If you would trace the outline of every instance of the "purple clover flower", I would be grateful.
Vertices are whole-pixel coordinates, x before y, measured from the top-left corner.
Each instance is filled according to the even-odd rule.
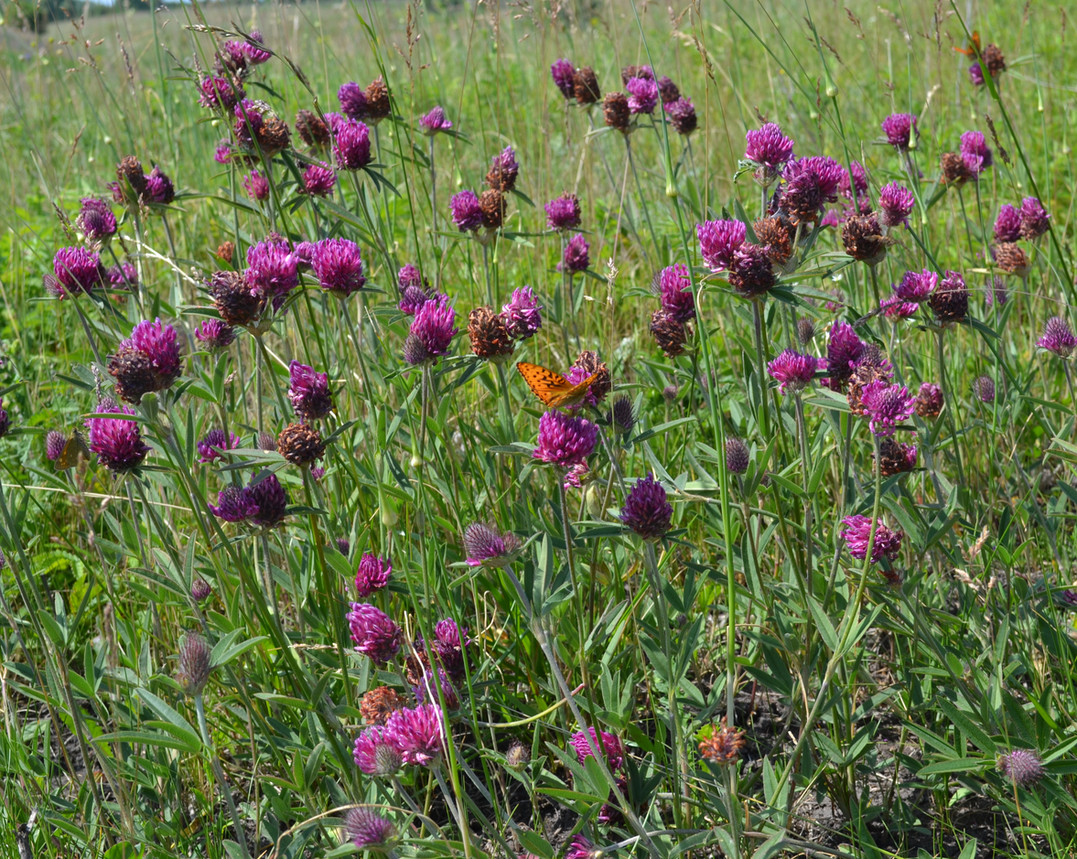
[[[249,35],[246,41],[242,42],[242,49],[247,58],[248,62],[252,65],[257,65],[265,63],[271,58],[272,54],[264,48],[264,41],[259,30],[252,30]]]
[[[682,96],[676,100],[663,104],[663,110],[668,114],[670,122],[677,133],[686,136],[695,131],[698,125],[698,120],[692,99]]]
[[[1034,197],[1025,197],[1020,208],[1021,225],[1020,230],[1021,237],[1030,240],[1034,240],[1048,231],[1049,227],[1049,215],[1039,199]]]
[[[174,201],[175,194],[174,185],[169,177],[161,171],[158,166],[154,166],[151,172],[146,177],[146,184],[145,199],[149,202],[159,205],[167,205]]]
[[[841,520],[846,527],[840,535],[846,544],[851,556],[859,560],[864,560],[867,555],[869,540],[871,534],[872,518],[862,515],[854,515]],[[899,553],[903,535],[902,531],[893,531],[880,522],[876,525],[871,554],[871,563],[877,563],[885,557],[893,561]]]
[[[775,123],[767,123],[757,130],[749,130],[746,134],[746,143],[745,158],[773,172],[777,172],[781,166],[790,161],[793,157],[794,142],[783,135],[779,126]]]
[[[347,297],[362,288],[366,282],[363,272],[363,267],[360,250],[356,243],[344,238],[328,238],[315,242],[311,256],[311,267],[322,288],[341,297]]]
[[[547,410],[540,418],[537,446],[533,453],[534,458],[568,469],[586,464],[586,460],[594,450],[598,437],[598,426],[582,417],[571,417],[556,410]]]
[[[463,543],[467,565],[474,567],[494,567],[503,566],[510,561],[513,554],[519,547],[519,539],[512,533],[501,534],[485,523],[476,522],[468,525],[464,532]]]
[[[439,294],[435,297],[425,302],[416,312],[409,331],[420,343],[425,353],[425,360],[429,360],[446,354],[452,339],[460,330],[455,326],[455,310],[449,303],[448,295]]]
[[[440,759],[445,744],[442,711],[438,704],[424,704],[410,709],[406,708],[395,710],[389,716],[385,726],[385,736],[399,751],[405,764],[424,766],[431,766]]]
[[[288,502],[288,496],[286,491],[279,481],[275,474],[267,473],[260,478],[256,476],[244,491],[249,500],[253,502],[254,510],[249,517],[252,523],[261,528],[272,528],[281,522],[285,515]]]
[[[645,477],[638,479],[630,491],[620,514],[621,522],[645,540],[658,540],[670,530],[673,509],[667,499],[666,489],[654,478],[653,473],[648,473]]]
[[[555,61],[551,66],[551,73],[553,81],[565,99],[572,99],[574,96],[574,84],[575,68],[572,62],[566,59],[562,58]]]
[[[45,454],[47,459],[51,462],[56,462],[62,455],[68,441],[68,437],[58,430],[50,430],[46,433],[45,440]]]
[[[160,389],[169,387],[180,374],[181,366],[180,347],[176,330],[173,326],[163,324],[159,318],[153,321],[145,320],[136,324],[129,339],[120,342],[119,349],[130,348],[139,351],[149,359]]]
[[[390,821],[369,808],[353,807],[345,814],[345,828],[347,839],[361,851],[384,851],[395,837],[395,828]]]
[[[913,317],[919,308],[919,304],[914,302],[907,302],[895,295],[884,298],[880,300],[880,307],[884,316],[890,319],[905,319]]]
[[[346,118],[356,120],[361,120],[367,115],[368,103],[364,89],[355,82],[347,82],[339,87],[337,95],[341,110]]]
[[[634,115],[639,114],[652,114],[657,105],[659,94],[657,83],[652,79],[648,79],[636,77],[629,80],[625,85],[628,94],[628,104],[630,113]]]
[[[287,393],[296,415],[304,421],[316,420],[327,416],[334,406],[328,382],[328,373],[318,373],[311,367],[293,360],[289,365],[290,385]]]
[[[436,106],[427,113],[422,116],[419,121],[420,126],[424,134],[432,136],[440,132],[444,132],[449,130],[453,127],[453,123],[447,119],[444,111],[441,106]]]
[[[905,386],[893,385],[883,380],[875,380],[865,386],[861,395],[861,402],[869,419],[869,428],[876,436],[892,436],[897,424],[909,418],[915,410],[915,398],[911,396]]]
[[[526,339],[534,335],[542,327],[541,307],[538,303],[531,286],[524,286],[514,290],[509,302],[503,305],[501,313],[510,336],[516,339]]]
[[[712,220],[697,225],[696,230],[704,263],[713,271],[720,271],[728,268],[732,265],[734,254],[745,241],[747,233],[745,224],[736,220]]]
[[[218,492],[218,505],[209,505],[210,511],[216,516],[226,522],[237,522],[246,520],[257,512],[257,505],[245,488],[230,486]]]
[[[548,227],[554,230],[566,230],[575,229],[580,226],[581,215],[579,202],[575,194],[565,194],[555,198],[545,205]]]
[[[818,366],[817,360],[812,356],[799,353],[792,349],[786,349],[766,365],[769,375],[780,383],[780,390],[783,394],[790,390],[794,393],[798,393],[806,387],[813,379]]]
[[[60,299],[68,295],[76,296],[88,292],[102,284],[105,277],[105,271],[96,252],[75,246],[62,248],[57,251],[54,257],[53,267],[55,276],[46,275],[45,282],[46,288]]]
[[[250,285],[252,294],[274,298],[285,296],[298,285],[298,258],[288,241],[278,237],[267,239],[248,248],[246,256],[247,268],[245,275],[245,282]]]
[[[828,386],[833,390],[840,390],[851,375],[853,368],[864,352],[865,345],[858,336],[852,326],[845,322],[836,322],[830,329],[827,348],[826,371],[828,375]]]
[[[666,267],[659,275],[659,283],[661,307],[669,317],[682,324],[696,317],[694,297],[691,288],[691,282],[688,267],[681,262],[672,266]]]
[[[968,71],[969,77],[972,84],[977,87],[985,85],[985,79],[982,68],[979,62],[974,62],[969,66]]]
[[[371,147],[368,127],[364,123],[354,119],[348,119],[337,124],[333,130],[333,153],[339,167],[348,170],[358,170],[372,162]]]
[[[482,226],[483,216],[478,196],[472,191],[466,190],[453,195],[449,200],[451,220],[461,232],[476,231]]]
[[[115,234],[117,227],[116,218],[107,202],[99,198],[88,197],[81,200],[81,209],[75,219],[76,226],[80,229],[89,242],[105,242]]]
[[[270,187],[267,178],[261,174],[258,170],[252,170],[243,178],[243,184],[249,198],[256,201],[264,201],[270,196]]]
[[[900,282],[893,286],[894,295],[903,301],[920,303],[925,300],[935,288],[938,282],[938,274],[925,269],[920,272],[908,271],[904,274]]]
[[[994,234],[996,241],[1005,243],[1016,242],[1021,236],[1021,213],[1019,209],[1009,204],[1002,204],[994,224]]]
[[[556,268],[560,271],[565,271],[572,275],[585,271],[590,265],[589,253],[590,245],[582,234],[576,234],[566,243],[562,260]]]
[[[1043,335],[1037,342],[1037,346],[1063,358],[1068,358],[1077,346],[1077,339],[1066,320],[1058,315],[1049,319],[1044,326]]]
[[[195,333],[195,339],[206,348],[212,350],[222,350],[232,343],[236,336],[234,329],[218,319],[207,319],[202,322]]]
[[[91,417],[84,422],[88,432],[88,448],[98,456],[98,462],[114,473],[123,473],[137,468],[145,458],[150,449],[143,443],[137,422],[121,417]],[[97,414],[115,414],[129,417],[135,414],[134,409],[120,406],[110,399],[105,399],[97,404]]]
[[[433,649],[442,667],[451,680],[455,682],[463,682],[466,676],[466,648],[471,644],[471,640],[468,636],[467,629],[460,629],[454,619],[448,618],[437,622],[434,629],[435,636],[433,644]]]
[[[602,752],[611,771],[615,772],[621,769],[624,763],[624,748],[620,739],[614,734],[604,731],[598,732],[593,726],[584,731],[580,731],[573,734],[569,742],[576,753],[578,762],[583,765],[588,757],[595,757],[596,750]]]
[[[400,649],[402,634],[400,627],[382,611],[372,604],[353,602],[347,617],[352,639],[357,651],[366,655],[377,665],[384,665],[394,658]]]
[[[882,123],[882,129],[887,138],[887,142],[898,150],[904,152],[910,149],[915,136],[918,136],[916,116],[906,113],[889,115]]]
[[[302,175],[303,191],[307,194],[313,196],[326,197],[330,195],[336,183],[336,172],[327,164],[319,162],[308,165]]]
[[[891,182],[882,188],[879,195],[879,221],[881,225],[889,228],[907,224],[907,220],[915,205],[915,198],[912,192],[908,189],[896,182]]]
[[[388,736],[384,726],[377,725],[366,728],[356,739],[353,751],[353,760],[364,774],[377,776],[388,776],[397,772],[403,763],[401,752]]]
[[[980,174],[993,165],[993,155],[982,132],[974,131],[969,131],[962,134],[960,145],[960,152],[966,167],[974,180],[978,179]]]
[[[229,433],[226,437],[224,430],[217,428],[209,431],[202,439],[197,442],[197,447],[200,462],[206,463],[225,458],[224,451],[240,447],[240,438],[233,433]]]
[[[387,586],[392,570],[390,559],[380,557],[368,552],[363,554],[358,564],[355,580],[355,587],[360,598],[366,598]]]
[[[1025,749],[1015,749],[998,757],[997,763],[999,772],[1015,784],[1021,787],[1029,787],[1044,776],[1045,772],[1042,762],[1035,752]]]

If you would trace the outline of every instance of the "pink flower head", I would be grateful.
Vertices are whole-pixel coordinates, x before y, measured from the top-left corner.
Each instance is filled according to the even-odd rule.
[[[801,354],[792,349],[787,349],[767,364],[767,369],[772,378],[780,382],[780,390],[784,395],[789,389],[795,393],[804,389],[814,378],[817,367],[817,361],[813,356]]]
[[[869,516],[853,515],[842,520],[846,528],[840,535],[848,548],[851,556],[862,561],[867,555],[873,520]],[[903,535],[902,531],[892,531],[880,522],[876,525],[873,544],[871,550],[871,563],[877,563],[884,557],[894,561],[899,553]]]
[[[876,380],[865,386],[861,396],[861,402],[869,419],[869,427],[874,434],[881,436],[892,436],[897,424],[910,418],[915,408],[915,398],[911,396],[905,386],[893,385],[886,381]]]
[[[906,113],[889,115],[882,123],[882,129],[887,138],[887,142],[900,151],[908,151],[915,136],[918,136],[917,119],[914,115]]]
[[[719,271],[729,268],[733,261],[734,254],[745,241],[747,233],[745,224],[737,220],[712,220],[697,225],[697,234],[703,259],[706,265],[713,271]]]
[[[385,736],[401,754],[404,764],[424,766],[431,766],[440,759],[445,745],[442,710],[437,704],[426,704],[410,709],[406,708],[395,710],[389,716],[385,726]]]
[[[610,770],[616,772],[621,768],[624,762],[624,749],[620,740],[616,735],[603,731],[599,734],[593,726],[586,731],[581,731],[574,733],[569,742],[576,752],[579,764],[583,764],[588,757],[595,757],[596,750],[604,753]]]
[[[367,598],[377,591],[386,587],[392,572],[392,566],[388,558],[381,558],[371,553],[364,553],[359,562],[355,579],[355,585],[359,598]]]

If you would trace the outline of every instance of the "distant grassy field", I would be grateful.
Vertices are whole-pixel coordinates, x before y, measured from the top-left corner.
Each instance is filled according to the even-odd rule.
[[[1068,856],[1077,846],[1074,521],[1077,486],[1073,158],[1069,127],[1077,69],[1066,10],[1029,4],[604,2],[189,5],[54,24],[43,37],[0,28],[0,593],[0,855],[137,857],[490,856],[593,859],[610,852],[650,857]]]

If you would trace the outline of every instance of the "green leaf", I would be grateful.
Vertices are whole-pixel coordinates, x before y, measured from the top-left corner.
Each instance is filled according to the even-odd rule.
[[[937,706],[953,723],[955,727],[986,754],[992,756],[996,754],[997,747],[985,731],[973,722],[968,714],[958,709],[956,705],[949,699],[940,697],[936,699]]]
[[[917,772],[917,776],[922,777],[930,775],[977,771],[983,767],[983,759],[959,758],[950,760],[944,760],[923,767]]]
[[[197,737],[197,733],[187,720],[168,704],[156,695],[143,687],[138,687],[134,691],[146,704],[150,709],[165,721],[184,730],[190,734]]]
[[[268,636],[260,636],[236,643],[235,639],[243,633],[243,629],[234,629],[219,640],[211,651],[210,666],[217,667],[226,664],[239,655],[262,641],[268,640]]]

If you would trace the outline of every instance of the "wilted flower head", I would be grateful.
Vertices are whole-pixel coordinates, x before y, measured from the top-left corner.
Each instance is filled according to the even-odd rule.
[[[759,298],[772,288],[777,281],[772,262],[766,248],[745,241],[734,252],[729,271],[729,283],[738,294],[750,298]]]
[[[968,309],[968,290],[962,276],[959,272],[948,270],[932,292],[928,297],[928,303],[940,323],[945,324],[962,321],[966,318]]]
[[[351,808],[345,815],[345,829],[348,840],[361,850],[376,850],[384,847],[395,838],[395,830],[392,823],[369,808]]]
[[[915,412],[923,419],[933,419],[938,417],[944,404],[943,392],[939,386],[925,381],[920,386],[915,403]]]
[[[907,223],[908,217],[915,205],[915,198],[912,192],[897,182],[891,182],[881,189],[879,197],[879,221],[883,226],[892,227]]]
[[[547,217],[547,223],[551,230],[562,230],[574,229],[580,226],[581,216],[579,201],[575,194],[565,194],[555,198],[545,205],[545,209]]]
[[[846,544],[852,557],[863,561],[867,555],[873,520],[869,517],[857,514],[841,520],[846,527],[840,535]],[[903,535],[902,531],[892,531],[880,521],[876,525],[871,554],[871,563],[877,563],[885,557],[893,561],[899,553]]]
[[[810,223],[818,219],[826,203],[836,201],[843,175],[848,176],[844,167],[833,159],[825,156],[813,156],[788,162],[782,173],[783,185],[780,190],[779,201],[781,208],[786,211],[794,224],[803,222]]]
[[[187,632],[182,637],[179,648],[179,669],[177,675],[177,679],[188,695],[197,696],[201,694],[208,680],[212,667],[210,659],[212,649],[203,637],[197,633]]]
[[[879,449],[878,468],[883,476],[890,476],[911,471],[915,468],[917,459],[917,448],[913,445],[898,442],[891,438],[883,438],[880,443]]]
[[[668,316],[682,323],[689,321],[695,317],[696,313],[694,298],[691,288],[691,281],[688,268],[685,264],[679,263],[672,266],[667,267],[659,274],[658,283],[662,308]]]
[[[624,748],[619,738],[614,734],[603,731],[599,733],[593,726],[584,731],[579,731],[572,735],[569,742],[576,753],[578,762],[582,765],[588,757],[595,757],[597,752],[603,753],[610,770],[615,772],[623,766],[624,760]]]
[[[667,76],[661,76],[656,82],[660,97],[663,105],[669,104],[677,101],[680,97],[680,91],[676,84]]]
[[[997,763],[999,772],[1018,786],[1029,787],[1044,776],[1045,772],[1042,762],[1035,752],[1025,749],[1015,749],[999,756]]]
[[[396,656],[400,648],[402,633],[401,628],[383,612],[371,603],[352,603],[347,617],[353,642],[357,651],[370,657],[375,664],[383,665]]]
[[[489,188],[505,193],[514,189],[519,170],[519,166],[516,160],[515,152],[512,146],[506,146],[499,154],[494,157],[486,179]]]
[[[572,99],[574,96],[574,81],[575,69],[573,64],[567,59],[562,58],[555,61],[551,66],[551,74],[555,84],[565,99]]]
[[[484,360],[500,361],[513,353],[515,346],[503,315],[495,312],[489,305],[474,308],[468,315],[468,332],[473,354]]]
[[[664,103],[663,108],[669,118],[670,122],[677,133],[686,136],[694,132],[698,126],[697,116],[692,100],[683,96],[673,101]]]
[[[404,764],[430,766],[438,761],[442,753],[444,745],[444,733],[441,708],[436,704],[424,704],[415,708],[395,710],[386,722],[385,736],[400,751]]]
[[[225,458],[224,451],[240,447],[240,439],[234,433],[230,433],[226,436],[225,431],[221,429],[211,429],[197,444],[200,462],[206,463]]]
[[[1021,225],[1020,230],[1021,237],[1030,240],[1034,240],[1048,231],[1050,217],[1040,201],[1034,197],[1025,197],[1023,201],[1020,210]]]
[[[611,92],[606,95],[603,101],[603,109],[604,121],[606,125],[627,135],[631,132],[631,114],[626,96],[619,92]]]
[[[667,499],[666,490],[654,477],[651,472],[645,477],[638,479],[630,491],[620,514],[621,522],[645,540],[658,540],[670,529],[673,509]]]
[[[730,267],[735,253],[745,241],[747,233],[745,224],[737,220],[712,220],[697,225],[696,229],[702,257],[706,265],[713,271],[720,271]]]
[[[364,123],[354,119],[348,119],[342,122],[337,123],[333,129],[333,153],[339,167],[346,170],[358,170],[369,164],[372,160],[369,130]]]
[[[908,151],[918,134],[917,125],[917,119],[914,115],[905,113],[889,115],[882,123],[882,129],[887,138],[887,142],[900,151]]]
[[[311,367],[293,360],[289,365],[290,385],[288,391],[288,396],[298,417],[304,420],[314,420],[325,417],[333,409],[333,402],[328,382],[328,374],[317,372]]]
[[[817,367],[817,361],[813,356],[801,354],[792,349],[787,349],[766,365],[768,373],[780,383],[780,391],[784,394],[790,389],[795,393],[800,391],[810,383],[814,377]]]
[[[636,77],[631,79],[626,83],[625,87],[628,92],[628,106],[631,114],[652,114],[657,105],[659,94],[657,84],[654,80]]]
[[[1068,358],[1077,346],[1077,338],[1064,318],[1057,316],[1049,319],[1043,328],[1043,335],[1037,342],[1037,346],[1051,352],[1060,357]]]
[[[441,106],[436,106],[427,113],[422,116],[419,121],[422,132],[428,135],[432,135],[442,132],[447,131],[453,127],[453,123],[446,118],[444,110]]]
[[[589,243],[582,234],[576,234],[566,243],[562,260],[557,266],[558,271],[565,271],[572,275],[585,271],[590,265],[589,252],[590,247]]]
[[[599,100],[601,94],[596,75],[593,69],[589,67],[583,67],[576,70],[573,77],[573,93],[578,104],[585,105],[593,104]]]
[[[392,688],[387,686],[378,686],[364,693],[360,701],[360,712],[366,725],[384,725],[391,712],[404,706],[405,699]]]
[[[541,308],[530,285],[514,289],[509,302],[503,305],[501,313],[510,336],[516,339],[527,339],[536,333],[542,326]]]
[[[887,241],[882,235],[877,215],[871,213],[864,215],[853,214],[847,218],[842,228],[842,239],[845,250],[853,259],[864,262],[869,265],[876,265],[886,257]]]
[[[297,132],[300,138],[307,146],[317,149],[324,149],[331,141],[331,133],[326,119],[310,110],[301,109],[297,113],[295,124]]]
[[[746,743],[746,738],[743,731],[737,728],[727,726],[724,716],[721,725],[714,727],[710,735],[701,741],[698,746],[701,758],[714,764],[725,765],[734,764],[740,757],[741,752]]]
[[[360,598],[365,598],[386,587],[392,572],[392,566],[388,558],[382,558],[368,552],[363,554],[359,562],[355,579],[355,587]]]

